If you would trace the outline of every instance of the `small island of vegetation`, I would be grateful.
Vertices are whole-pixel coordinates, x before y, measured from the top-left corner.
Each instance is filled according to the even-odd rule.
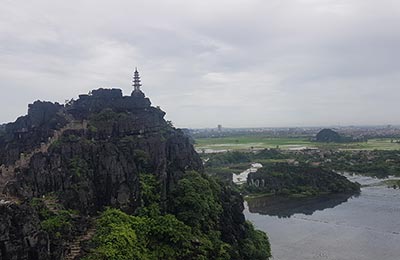
[[[332,171],[326,170],[319,167],[313,167],[306,165],[290,165],[286,163],[276,163],[260,169],[256,172],[249,174],[248,180],[245,186],[245,191],[251,194],[258,193],[301,197],[318,195],[332,193],[356,193],[360,192],[360,184],[351,182],[347,178]]]
[[[207,173],[218,176],[226,181],[232,182],[232,174],[238,174],[249,168],[253,162],[261,163],[263,167],[255,172],[249,173],[246,183],[240,187],[243,193],[249,196],[261,195],[274,195],[297,196],[305,197],[331,193],[356,193],[360,192],[360,185],[350,181],[345,177],[333,171],[332,169],[319,166],[307,156],[305,156],[301,153],[286,153],[278,149],[264,149],[264,150],[253,152],[241,152],[237,151],[222,153],[202,155],[207,156],[205,164]]]

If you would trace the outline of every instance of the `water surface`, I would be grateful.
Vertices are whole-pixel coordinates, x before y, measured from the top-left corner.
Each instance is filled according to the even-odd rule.
[[[315,259],[338,260],[400,260],[400,190],[389,189],[384,186],[363,187],[360,196],[339,195],[291,201],[286,200],[270,201],[268,197],[264,202],[261,198],[255,202],[246,203],[245,215],[247,219],[253,222],[257,228],[267,232],[269,236],[272,248],[272,252],[275,260],[302,260]],[[380,181],[372,178],[354,176],[350,178],[363,184],[372,184]]]

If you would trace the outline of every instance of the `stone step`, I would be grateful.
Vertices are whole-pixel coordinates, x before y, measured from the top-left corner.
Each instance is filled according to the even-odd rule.
[[[64,259],[67,260],[74,260],[81,252],[81,242],[90,240],[94,235],[96,230],[95,228],[89,228],[86,232],[86,233],[81,236],[77,237],[72,243],[71,241],[69,253],[67,255]]]

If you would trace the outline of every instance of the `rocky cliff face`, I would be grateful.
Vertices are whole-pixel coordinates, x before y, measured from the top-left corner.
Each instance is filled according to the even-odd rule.
[[[66,106],[44,102],[36,102],[30,106],[28,115],[7,126],[0,151],[3,156],[2,164],[9,166],[16,162],[20,164],[15,170],[15,179],[7,185],[5,191],[11,195],[26,198],[38,197],[55,192],[66,207],[88,213],[95,212],[105,206],[116,206],[131,212],[138,206],[139,186],[138,173],[154,173],[162,180],[164,196],[186,170],[202,170],[202,163],[186,136],[179,130],[172,128],[163,118],[165,113],[157,108],[151,107],[150,102],[147,98],[135,96],[123,96],[120,90],[95,89],[90,95],[81,95],[79,99]],[[35,153],[26,155],[36,147],[40,147]]]
[[[154,173],[160,181],[163,199],[166,199],[168,193],[185,171],[192,170],[202,171],[202,162],[187,137],[179,130],[174,128],[164,120],[165,113],[158,108],[152,107],[150,101],[142,95],[123,96],[120,89],[101,89],[92,91],[89,95],[81,95],[78,100],[72,101],[65,105],[37,101],[29,106],[28,114],[1,128],[0,135],[0,198],[3,203],[0,207],[0,259],[45,259],[48,242],[45,238],[46,233],[41,231],[35,211],[27,205],[17,203],[22,201],[51,196],[65,208],[77,210],[82,214],[92,215],[106,206],[116,207],[128,212],[134,212],[140,204],[140,173]]]
[[[49,239],[47,233],[40,230],[39,218],[34,210],[27,205],[17,205],[13,203],[4,203],[0,203],[0,259],[8,260],[43,259],[49,259]]]
[[[66,118],[61,114],[63,106],[57,103],[37,101],[29,105],[28,111],[28,115],[18,118],[14,123],[4,124],[0,133],[0,165],[13,165],[19,158],[21,153],[25,153],[30,151],[44,143],[48,141],[54,131],[59,129],[67,123]]]

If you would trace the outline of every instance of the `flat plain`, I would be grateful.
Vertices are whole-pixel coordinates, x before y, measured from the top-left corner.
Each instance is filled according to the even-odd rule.
[[[366,142],[340,143],[319,143],[311,141],[311,139],[307,137],[273,137],[258,135],[242,135],[240,136],[201,138],[195,139],[195,146],[197,151],[206,151],[210,152],[214,151],[239,150],[245,151],[246,150],[272,148],[278,148],[286,150],[293,150],[305,148],[333,149],[344,150],[396,150],[400,149],[400,144],[394,142],[389,138],[384,138],[370,139]]]

